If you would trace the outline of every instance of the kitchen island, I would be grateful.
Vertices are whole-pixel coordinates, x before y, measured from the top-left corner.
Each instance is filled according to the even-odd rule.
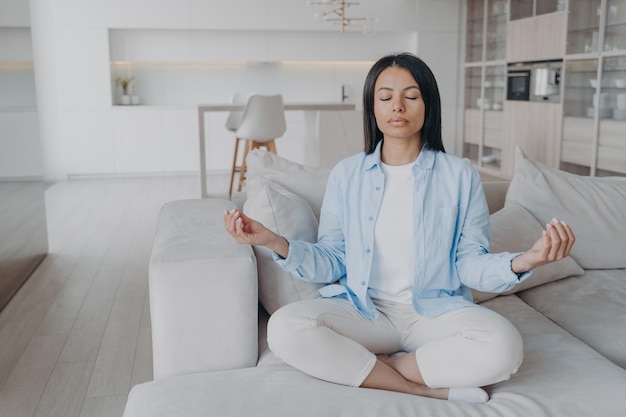
[[[286,112],[298,111],[303,113],[304,122],[303,131],[304,136],[303,163],[318,167],[331,167],[342,158],[357,152],[362,149],[362,129],[361,112],[356,110],[356,105],[349,103],[293,103],[285,102],[284,107]],[[205,199],[209,195],[206,183],[207,167],[206,154],[207,134],[205,114],[209,112],[226,112],[242,110],[243,106],[232,104],[207,104],[198,106],[199,143],[201,196]],[[287,131],[292,126],[287,119]]]

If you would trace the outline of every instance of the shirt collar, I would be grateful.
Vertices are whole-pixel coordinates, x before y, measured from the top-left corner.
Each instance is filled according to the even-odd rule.
[[[414,169],[423,169],[425,170],[432,169],[434,165],[436,151],[425,149],[423,147],[418,157],[414,163]],[[382,139],[377,145],[374,151],[370,154],[366,155],[365,162],[363,166],[364,170],[369,170],[375,167],[380,165],[380,155],[382,144]]]

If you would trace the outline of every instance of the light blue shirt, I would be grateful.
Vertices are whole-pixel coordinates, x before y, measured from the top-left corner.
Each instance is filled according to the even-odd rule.
[[[506,291],[529,276],[530,271],[519,276],[511,270],[511,260],[520,253],[489,254],[490,218],[479,175],[469,163],[458,157],[437,151],[422,150],[413,165],[412,171],[415,179],[413,192],[414,218],[413,230],[415,254],[415,271],[412,302],[416,312],[424,316],[435,316],[456,308],[474,305],[470,288],[491,292]],[[323,297],[346,297],[367,318],[377,318],[378,314],[368,293],[374,243],[374,229],[384,189],[384,175],[381,169],[380,154],[381,142],[372,154],[361,153],[340,161],[330,174],[321,210],[317,244],[289,239],[289,255],[284,259],[274,254],[275,261],[284,269],[304,280],[321,283],[336,283],[322,288],[320,292]]]

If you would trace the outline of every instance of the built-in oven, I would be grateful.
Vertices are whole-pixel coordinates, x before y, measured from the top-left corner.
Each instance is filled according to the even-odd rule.
[[[516,100],[546,102],[560,102],[561,98],[561,77],[562,61],[543,61],[539,62],[511,64],[508,66],[507,81],[507,100]]]
[[[520,65],[512,66],[510,65],[508,69],[507,78],[507,100],[516,100],[527,101],[530,99],[531,79],[531,67]]]

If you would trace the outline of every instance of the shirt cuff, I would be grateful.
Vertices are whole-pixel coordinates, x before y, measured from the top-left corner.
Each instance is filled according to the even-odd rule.
[[[509,265],[510,270],[512,274],[514,274],[517,278],[517,282],[521,282],[525,280],[532,275],[532,270],[530,270],[519,273],[514,272],[512,268],[512,263],[515,258],[523,254],[525,252],[520,252],[518,253],[514,253],[510,260]]]
[[[283,236],[289,244],[289,248],[287,257],[285,258],[272,251],[272,256],[274,261],[282,268],[287,271],[292,271],[298,268],[301,264],[304,258],[305,252],[304,246],[301,242],[289,239]]]

